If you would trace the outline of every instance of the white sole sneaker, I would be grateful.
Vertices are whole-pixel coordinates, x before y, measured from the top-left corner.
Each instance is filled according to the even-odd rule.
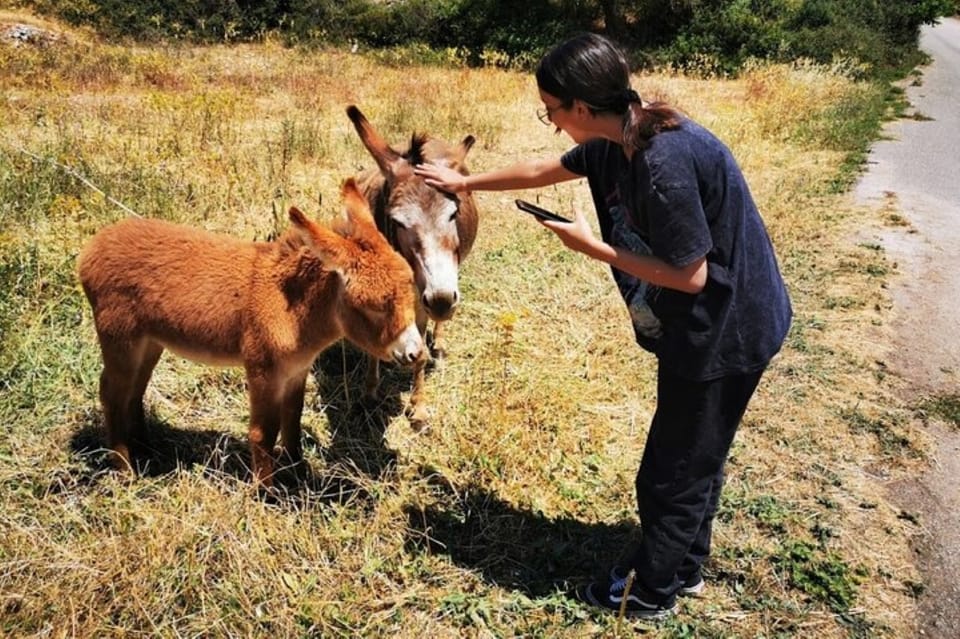
[[[701,577],[697,582],[690,584],[684,584],[677,593],[680,596],[689,596],[693,597],[700,596],[705,587],[705,582]],[[613,581],[625,579],[629,569],[616,565],[611,568],[609,574],[609,578]]]

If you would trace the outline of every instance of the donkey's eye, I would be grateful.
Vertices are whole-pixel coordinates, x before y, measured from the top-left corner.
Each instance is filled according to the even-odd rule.
[[[459,214],[459,209],[455,209],[450,215],[448,221],[452,222],[455,221]]]

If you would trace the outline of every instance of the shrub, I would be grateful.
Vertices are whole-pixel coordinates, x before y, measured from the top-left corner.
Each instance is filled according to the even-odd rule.
[[[804,58],[827,64],[839,56],[856,59],[870,66],[874,73],[882,74],[886,70],[914,64],[918,58],[907,54],[915,50],[919,27],[949,13],[952,0],[916,0],[900,3],[875,3],[862,0],[804,0],[799,3],[788,0],[705,0],[689,5],[688,20],[678,27],[676,36],[660,50],[658,58],[682,65],[707,53],[723,61],[722,68],[729,72],[737,71],[750,58],[786,61]]]
[[[93,26],[106,35],[114,37],[130,37],[149,40],[172,38],[204,42],[219,41],[248,40],[280,27],[288,14],[288,2],[281,0],[184,0],[176,2],[161,0],[34,0],[31,4],[40,12],[55,15],[73,24],[87,24]]]
[[[606,28],[632,49],[646,51],[643,63],[660,62],[682,67],[699,66],[706,58],[714,70],[733,74],[750,58],[787,61],[806,57],[826,64],[838,56],[855,58],[880,71],[915,64],[914,52],[918,27],[956,11],[957,0],[916,0],[881,3],[858,0],[614,0],[587,2],[580,0],[531,0],[521,3],[498,0],[336,0],[183,0],[34,0],[29,3],[42,13],[52,14],[76,24],[91,24],[107,36],[143,39],[179,39],[202,42],[254,40],[275,32],[292,43],[329,44],[361,43],[379,49],[423,44],[435,49],[455,49],[465,53],[459,57],[469,65],[526,66],[550,46],[576,32]],[[616,24],[606,24],[603,16],[617,17]]]

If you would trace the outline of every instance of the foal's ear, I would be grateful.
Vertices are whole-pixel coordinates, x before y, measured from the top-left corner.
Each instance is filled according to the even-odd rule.
[[[361,238],[377,246],[386,245],[386,240],[378,229],[368,201],[359,188],[355,179],[351,177],[345,180],[341,188],[341,194],[344,201],[350,235],[356,238]]]
[[[297,208],[293,206],[289,210],[289,216],[294,228],[309,248],[319,257],[326,267],[331,270],[342,271],[345,261],[345,240],[332,230],[311,220]]]

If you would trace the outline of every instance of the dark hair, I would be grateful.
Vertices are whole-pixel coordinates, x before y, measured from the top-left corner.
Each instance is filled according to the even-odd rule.
[[[537,84],[542,91],[559,99],[564,108],[569,108],[574,100],[581,100],[593,113],[608,112],[625,115],[623,133],[624,145],[636,149],[647,148],[650,139],[661,131],[677,128],[680,124],[680,115],[676,110],[659,101],[644,107],[639,96],[630,86],[630,71],[625,56],[615,44],[605,37],[590,32],[570,39],[556,46],[541,58],[536,71]]]

